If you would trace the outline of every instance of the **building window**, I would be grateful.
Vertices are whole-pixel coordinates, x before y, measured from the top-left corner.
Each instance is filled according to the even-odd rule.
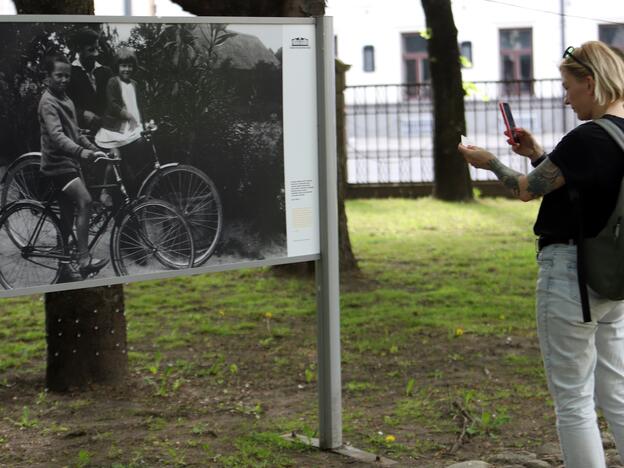
[[[608,25],[599,25],[599,40],[611,46],[619,49],[624,52],[624,24],[610,24]]]
[[[368,45],[363,47],[363,70],[366,72],[375,72],[375,63],[374,46]]]
[[[402,35],[403,53],[404,81],[407,85],[407,93],[409,97],[420,96],[430,96],[430,70],[429,65],[427,40],[419,33],[407,33]]]
[[[338,57],[338,36],[336,35],[334,35],[334,57]]]
[[[533,87],[532,83],[533,75],[532,50],[532,30],[530,29],[506,29],[500,30],[500,48],[501,70],[501,77],[504,82],[502,90],[504,94],[531,94]]]
[[[472,43],[469,41],[464,41],[460,43],[460,58],[463,68],[472,68],[473,64],[472,53]]]

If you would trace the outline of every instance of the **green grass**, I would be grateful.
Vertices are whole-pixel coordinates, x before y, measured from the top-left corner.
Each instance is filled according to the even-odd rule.
[[[425,199],[417,200],[374,200],[354,201],[349,204],[349,226],[356,254],[365,273],[383,284],[374,292],[343,294],[343,326],[347,329],[369,320],[384,322],[398,320],[408,325],[452,328],[461,322],[465,330],[483,334],[508,332],[510,327],[527,330],[532,327],[533,286],[535,273],[533,236],[531,230],[537,207],[536,203],[523,204],[515,201],[487,199],[468,204],[455,204]]]
[[[451,403],[458,400],[474,418],[470,430],[473,437],[498,437],[525,401],[547,400],[539,357],[517,348],[500,350],[497,372],[518,373],[522,382],[469,387],[453,373],[455,368],[476,373],[485,380],[483,366],[476,367],[488,354],[467,351],[481,338],[503,343],[509,335],[534,339],[534,286],[536,271],[532,226],[539,204],[489,198],[462,205],[427,199],[350,200],[347,205],[351,240],[362,271],[356,278],[343,275],[341,289],[341,324],[345,436],[360,448],[401,457],[417,457],[442,450],[435,434],[457,430]],[[120,440],[111,439],[108,464],[131,466],[156,449],[162,462],[175,466],[190,462],[188,450],[199,450],[222,466],[296,466],[295,458],[303,449],[276,436],[286,431],[314,432],[316,425],[315,400],[273,421],[265,414],[272,406],[252,394],[256,383],[248,384],[259,359],[270,363],[271,374],[262,374],[258,379],[286,381],[291,393],[316,386],[315,288],[313,279],[284,278],[262,268],[130,284],[125,287],[130,366],[161,405],[173,405],[196,386],[215,395],[231,395],[248,385],[252,396],[211,405],[248,422],[246,432],[205,440],[210,428],[200,421],[189,422],[186,443],[161,442],[155,449],[153,441],[170,426],[168,418],[144,416],[141,426],[148,434],[145,444],[127,449]],[[0,391],[14,373],[42,373],[45,365],[44,311],[41,295],[0,301]],[[3,418],[25,428],[44,424],[50,398],[39,397],[40,403],[25,404]],[[89,445],[72,455],[74,465],[86,466],[100,456]],[[438,363],[430,364],[423,376],[418,349],[435,347]],[[254,350],[256,361],[246,362],[236,352],[238,342]],[[90,400],[82,397],[64,405],[74,411],[89,409]],[[431,435],[427,438],[414,435],[414,424]],[[507,401],[519,395],[524,397],[513,407]],[[386,434],[396,434],[397,442],[387,442]],[[361,408],[379,408],[376,413]],[[115,458],[125,451],[128,457]]]

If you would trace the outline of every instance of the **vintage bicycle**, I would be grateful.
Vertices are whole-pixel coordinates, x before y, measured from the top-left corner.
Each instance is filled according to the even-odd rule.
[[[201,170],[191,165],[175,162],[161,164],[153,137],[159,127],[151,120],[144,125],[142,135],[153,161],[151,168],[140,185],[137,198],[146,197],[166,201],[175,206],[186,219],[191,227],[195,243],[195,260],[193,266],[199,266],[205,263],[214,252],[222,232],[222,203],[214,182]],[[24,199],[42,200],[46,198],[49,187],[39,171],[41,152],[28,152],[16,159],[8,168],[2,180],[2,190],[0,196],[0,205],[3,209],[13,202]]]
[[[90,220],[92,234],[88,246],[91,254],[108,231],[111,223],[109,246],[111,261],[116,275],[123,276],[143,273],[147,267],[152,272],[155,259],[158,268],[179,269],[192,268],[195,257],[194,238],[188,222],[178,209],[166,201],[144,197],[133,200],[127,194],[119,167],[121,159],[109,157],[96,157],[95,162],[103,161],[112,165],[116,182],[89,187],[93,189],[117,189],[123,202],[114,207],[101,207]],[[6,289],[22,288],[57,283],[64,267],[77,265],[76,239],[74,232],[64,233],[55,205],[56,191],[48,191],[43,200],[23,199],[12,202],[4,208],[0,217],[0,284]]]

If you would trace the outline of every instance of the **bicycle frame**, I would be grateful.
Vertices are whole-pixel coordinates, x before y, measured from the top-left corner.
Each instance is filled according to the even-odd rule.
[[[69,252],[64,252],[60,254],[49,253],[49,252],[38,254],[31,251],[26,253],[25,250],[30,246],[32,246],[34,241],[39,235],[43,226],[44,218],[42,217],[37,222],[37,224],[26,246],[22,248],[23,254],[31,258],[41,257],[42,258],[54,258],[60,261],[71,261],[72,257]],[[117,211],[107,210],[106,216],[102,225],[95,233],[88,245],[88,250],[91,251],[100,240],[106,232],[109,224],[111,220],[124,210],[127,204],[125,202]],[[60,217],[51,208],[52,200],[55,194],[54,192],[50,195],[50,199],[43,202],[38,202],[30,199],[27,203],[39,204],[47,215],[55,218],[59,225],[61,225]],[[73,228],[69,233],[70,239],[76,242],[76,237]]]
[[[57,259],[60,261],[67,261],[71,258],[64,252],[58,254],[46,252],[47,253],[36,253],[32,246],[35,239],[37,239],[43,227],[44,217],[40,217],[37,221],[36,226],[26,244],[22,249],[22,255],[31,258],[52,258]],[[32,201],[28,203],[38,204],[48,216],[55,217],[58,221],[58,218],[52,210],[46,204]],[[45,265],[37,264],[45,268]],[[24,250],[30,249],[27,253]]]
[[[119,189],[122,195],[123,201],[120,206],[115,209],[107,207],[105,209],[105,218],[101,226],[95,233],[92,239],[88,244],[88,250],[92,251],[95,246],[102,238],[108,228],[110,221],[114,219],[115,224],[120,218],[137,203],[140,199],[134,200],[130,199],[125,187],[117,164],[113,163],[112,165],[116,183],[112,184],[91,185],[87,189],[108,188],[115,188]],[[44,204],[45,210],[51,212],[58,220],[58,216],[47,206],[48,201]],[[75,233],[72,229],[70,236],[75,242]],[[111,161],[109,158],[98,158],[96,161],[100,160]]]
[[[140,194],[144,193],[145,188],[152,179],[156,177],[158,173],[167,168],[172,167],[176,167],[182,163],[174,162],[163,164],[161,164],[152,138],[153,128],[151,128],[143,132],[144,141],[150,144],[152,156],[154,161],[153,167],[141,183],[138,193],[137,199],[140,198]],[[6,171],[1,180],[2,185],[6,182],[6,178],[13,168],[19,164],[24,160],[30,158],[34,159],[41,158],[41,152],[28,152],[21,155],[17,158],[8,166]],[[98,184],[87,187],[91,189],[111,188],[114,185],[108,184]],[[122,192],[126,198],[127,194],[124,187]],[[117,166],[113,165],[114,169],[118,170]],[[117,179],[118,174],[116,174],[116,181]]]
[[[152,152],[152,156],[154,160],[154,164],[153,168],[143,180],[140,186],[138,193],[139,197],[145,190],[151,180],[160,172],[164,169],[180,165],[180,162],[173,162],[162,165],[159,160],[157,150],[153,141],[152,136],[157,127],[150,124],[142,133],[144,140],[150,145]]]

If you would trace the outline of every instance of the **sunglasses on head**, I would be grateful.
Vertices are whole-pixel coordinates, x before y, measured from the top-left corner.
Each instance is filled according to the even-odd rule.
[[[586,69],[591,75],[593,78],[594,74],[592,68],[582,61],[574,56],[572,52],[576,49],[572,46],[568,46],[563,53],[563,57],[564,59],[568,57]]]

